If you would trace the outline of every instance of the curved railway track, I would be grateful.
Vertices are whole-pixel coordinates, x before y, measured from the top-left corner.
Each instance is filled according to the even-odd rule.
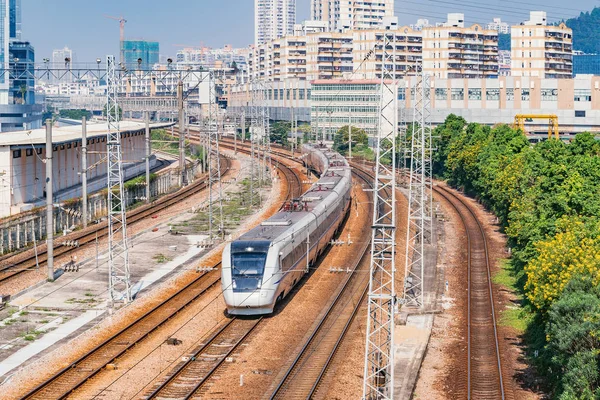
[[[181,189],[176,192],[165,196],[148,205],[144,205],[127,212],[127,223],[131,224],[144,219],[173,205],[190,196],[207,188],[207,184],[206,179],[199,178],[193,183]],[[66,255],[75,251],[81,247],[90,244],[95,243],[96,239],[100,239],[108,235],[108,223],[105,221],[99,224],[94,225],[80,231],[75,232],[63,237],[55,239],[54,254],[55,258]],[[6,262],[11,264],[0,269],[0,284],[37,267],[37,262],[41,266],[45,265],[47,260],[46,246],[44,245],[39,248],[37,259],[33,249],[17,254],[7,259]],[[221,177],[231,168],[231,160],[223,156],[225,168],[221,172]],[[77,241],[79,246],[75,248],[60,244],[66,241]]]
[[[437,186],[433,190],[451,204],[458,214],[465,228],[467,237],[467,314],[468,318],[467,335],[467,367],[466,386],[459,388],[466,392],[460,394],[468,399],[506,399],[511,398],[505,391],[502,364],[502,358],[500,352],[492,287],[489,254],[485,232],[472,208],[462,199],[444,188]]]
[[[176,315],[200,298],[212,288],[220,282],[220,261],[209,271],[199,276],[163,301],[154,308],[135,320],[72,363],[55,374],[22,397],[22,399],[65,399],[109,365],[114,362],[134,346],[142,341],[150,334],[164,325]],[[288,181],[286,198],[290,198],[303,188],[296,186],[301,179],[297,177],[292,181]],[[281,164],[281,168],[284,169],[288,166]],[[290,173],[295,174],[290,168]]]

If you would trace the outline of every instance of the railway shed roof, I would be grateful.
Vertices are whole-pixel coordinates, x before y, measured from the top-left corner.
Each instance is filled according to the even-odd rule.
[[[0,146],[42,145],[46,143],[46,128],[41,128],[25,131],[9,132],[0,134]],[[58,144],[71,141],[80,140],[82,136],[82,130],[81,125],[68,125],[70,126],[53,127],[52,135],[54,144]],[[107,135],[108,130],[108,124],[104,122],[100,123],[89,122],[87,125],[87,137],[90,138]],[[145,128],[145,123],[133,121],[120,121],[120,133],[136,132]],[[155,123],[150,125],[150,129],[162,128],[170,126],[170,123]]]

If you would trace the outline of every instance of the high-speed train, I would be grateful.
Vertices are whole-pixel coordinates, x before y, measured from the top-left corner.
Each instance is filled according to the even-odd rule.
[[[319,255],[326,247],[340,226],[350,205],[351,189],[351,171],[347,162],[342,156],[323,147],[305,144],[302,148],[305,163],[321,177],[310,189],[299,198],[286,203],[279,212],[225,247],[222,257],[222,288],[228,312],[235,315],[271,314],[278,301],[282,300],[300,280]]]

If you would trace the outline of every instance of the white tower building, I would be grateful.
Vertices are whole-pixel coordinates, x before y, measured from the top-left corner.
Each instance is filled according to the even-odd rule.
[[[255,45],[259,45],[288,35],[293,35],[294,31],[294,27],[296,20],[296,0],[255,0]]]
[[[392,27],[397,26],[397,18],[394,17],[394,0],[366,0],[358,2],[352,1],[328,0],[311,0],[311,20],[328,21],[329,25],[331,31],[339,31],[363,29],[375,29],[385,27]]]

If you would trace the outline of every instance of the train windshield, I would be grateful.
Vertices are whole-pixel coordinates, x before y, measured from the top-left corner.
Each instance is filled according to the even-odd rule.
[[[263,277],[267,256],[271,242],[262,240],[254,241],[237,240],[231,243],[232,288],[234,292],[251,292],[260,289],[263,283]]]
[[[233,290],[238,292],[260,290],[266,261],[267,253],[246,252],[244,253],[236,253],[232,254],[232,280]]]

